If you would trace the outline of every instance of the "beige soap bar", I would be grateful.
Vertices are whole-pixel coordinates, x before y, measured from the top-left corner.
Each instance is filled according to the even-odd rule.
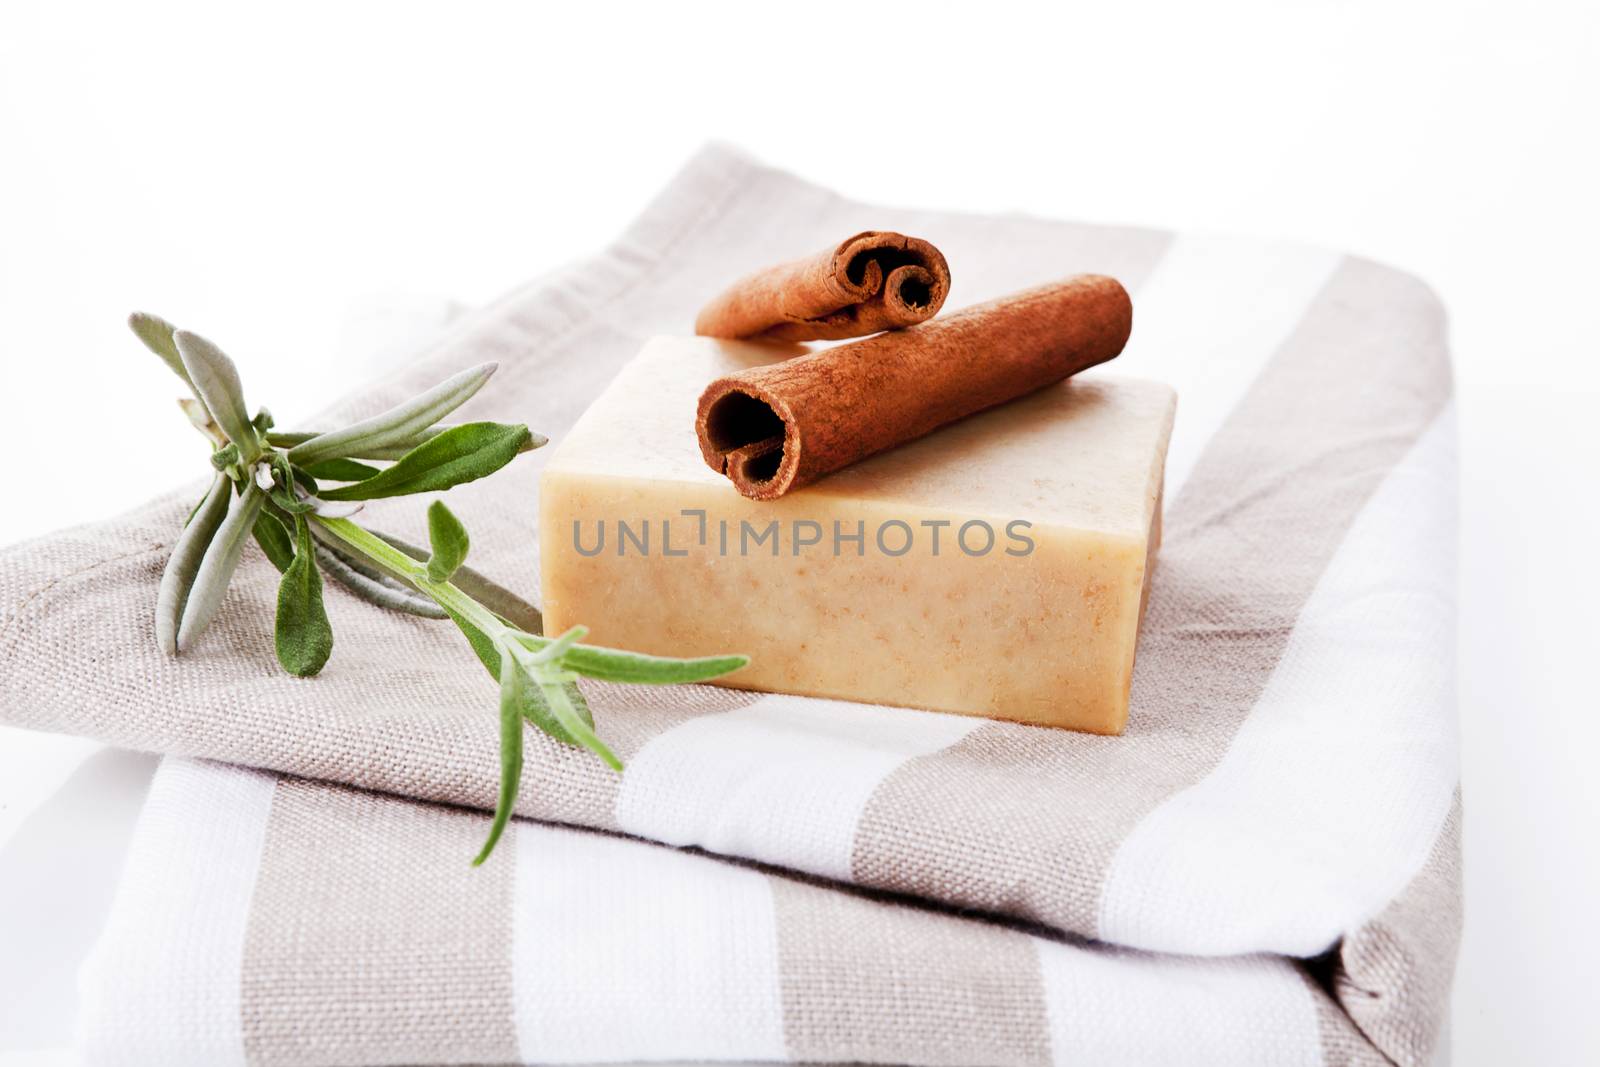
[[[767,346],[698,338],[655,338],[618,376],[550,456],[541,484],[541,554],[546,632],[555,633],[582,622],[594,643],[681,657],[740,651],[753,662],[724,683],[744,688],[908,706],[1109,733],[1123,730],[1143,599],[1159,538],[1160,490],[1176,397],[1164,384],[1100,376],[1069,381],[975,416],[845,469],[772,502],[747,500],[702,461],[694,430],[695,404],[704,384],[725,373],[778,358]]]

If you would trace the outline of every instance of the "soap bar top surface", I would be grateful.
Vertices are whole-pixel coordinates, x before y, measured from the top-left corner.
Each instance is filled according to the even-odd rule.
[[[1162,471],[1160,461],[1172,423],[1176,395],[1162,383],[1098,375],[1069,380],[947,426],[925,437],[873,456],[796,492],[818,502],[827,497],[867,499],[908,510],[951,511],[1006,520],[1016,518],[1134,540],[1145,538]],[[595,477],[618,476],[715,487],[737,498],[731,483],[705,465],[695,435],[695,407],[705,383],[732,371],[792,356],[801,349],[703,338],[654,337],[583,416],[550,457],[548,470]]]

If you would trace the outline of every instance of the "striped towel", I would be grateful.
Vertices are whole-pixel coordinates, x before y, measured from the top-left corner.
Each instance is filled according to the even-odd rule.
[[[958,265],[952,307],[1083,270],[1117,275],[1135,295],[1135,336],[1116,370],[1172,382],[1181,399],[1168,467],[1164,545],[1145,620],[1127,735],[1106,738],[915,711],[697,687],[663,690],[585,683],[600,732],[630,765],[619,778],[585,755],[530,733],[521,799],[518,825],[514,847],[475,873],[463,865],[491,806],[497,772],[493,686],[448,626],[377,611],[329,589],[338,648],[321,678],[296,681],[277,670],[268,634],[277,574],[263,559],[247,562],[203,646],[177,662],[156,651],[149,604],[192,489],[110,522],[17,547],[0,556],[3,717],[131,747],[262,768],[262,773],[169,759],[152,792],[113,919],[88,975],[84,1043],[95,1059],[135,1062],[380,1063],[753,1059],[975,1064],[1067,1062],[1430,1062],[1445,1011],[1461,918],[1454,702],[1454,422],[1443,314],[1427,288],[1395,270],[1317,249],[1233,238],[864,207],[718,148],[702,152],[610,250],[476,313],[371,404],[375,409],[468,363],[495,357],[503,369],[473,415],[518,420],[558,437],[650,334],[685,332],[697,305],[729,277],[843,233],[883,227],[928,236]],[[451,491],[485,570],[533,585],[536,452],[492,480]],[[418,508],[376,503],[372,522],[419,540]],[[665,851],[648,840],[733,858]]]

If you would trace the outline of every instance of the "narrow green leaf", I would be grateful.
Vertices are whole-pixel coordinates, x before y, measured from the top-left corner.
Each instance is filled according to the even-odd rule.
[[[239,463],[240,457],[238,446],[229,442],[224,444],[214,452],[210,459],[212,466],[219,471],[225,471]]]
[[[275,485],[269,492],[270,498],[275,505],[290,515],[303,515],[315,510],[316,504],[312,501],[299,499],[292,492]]]
[[[173,338],[176,329],[172,324],[157,316],[141,312],[134,312],[129,316],[128,325],[145,346],[162,359],[173,372],[182,379],[192,392],[198,393],[183,362]]]
[[[481,865],[493,851],[509,821],[516,801],[523,769],[523,725],[522,708],[525,702],[524,693],[528,687],[524,673],[512,655],[502,654],[500,670],[501,695],[500,700],[500,785],[496,808],[489,834],[480,852],[473,861],[474,866]]]
[[[329,459],[356,456],[366,449],[400,443],[430,427],[472,397],[496,370],[498,364],[486,363],[457,374],[424,393],[379,415],[363,420],[343,429],[323,434],[292,447],[289,455],[296,464],[309,465]]]
[[[431,619],[446,619],[448,614],[434,602],[380,578],[373,573],[364,573],[348,560],[339,556],[325,545],[319,544],[317,548],[317,558],[325,572],[357,596],[379,607]]]
[[[561,657],[561,663],[567,669],[584,676],[606,681],[636,684],[684,684],[701,682],[730,673],[748,665],[749,657],[744,655],[728,655],[685,659],[654,656],[597,646],[579,644],[568,649]],[[517,638],[525,647],[537,652],[548,647],[552,639],[521,633]]]
[[[364,500],[444,490],[491,474],[511,461],[520,452],[529,432],[525,426],[484,422],[464,424],[437,436],[409,452],[392,466],[364,481],[324,491],[321,495],[326,500]]]
[[[567,692],[567,682],[536,676],[535,679],[555,719],[577,744],[595,753],[614,770],[622,771],[623,763],[593,731],[591,723],[587,723],[578,713]]]
[[[586,725],[592,728],[594,724],[593,715],[581,690],[574,680],[569,680],[563,685],[563,689],[576,712]]]
[[[314,543],[307,522],[303,516],[297,516],[294,556],[279,585],[275,630],[275,643],[278,660],[285,670],[299,677],[308,677],[318,673],[332,654],[333,636],[323,603],[320,571],[316,564]]]
[[[274,454],[271,461],[273,469],[280,482],[285,485],[297,485],[306,493],[313,496],[319,493],[319,485],[315,477],[308,471],[292,464],[285,454]]]
[[[264,553],[280,573],[287,571],[295,556],[294,544],[281,518],[265,507],[256,521],[253,531],[254,538]]]
[[[316,479],[340,482],[354,482],[363,480],[379,473],[379,469],[352,459],[342,458],[324,461],[306,468],[306,473]]]
[[[219,472],[214,478],[208,491],[197,506],[179,537],[164,569],[157,597],[155,627],[159,646],[168,654],[176,654],[178,647],[177,638],[187,603],[202,561],[218,530],[228,513],[232,482]]]
[[[245,403],[237,370],[232,361],[215,345],[201,336],[180,329],[174,332],[173,339],[188,376],[198,395],[217,424],[230,440],[238,445],[246,461],[253,462],[260,452],[258,439]]]
[[[296,496],[292,491],[274,483],[273,487],[268,492],[270,498],[275,505],[290,515],[304,515],[317,509],[315,501],[302,499]]]
[[[389,462],[397,460],[417,446],[443,432],[456,428],[457,424],[440,423],[392,444],[365,447],[345,453],[350,459]],[[267,442],[274,447],[290,449],[318,437],[324,436],[330,431],[274,431],[266,435]],[[530,431],[529,438],[521,450],[530,451],[548,444],[548,437]]]
[[[447,582],[463,563],[469,551],[470,540],[464,526],[442,501],[434,501],[429,507],[427,515],[432,553],[426,563],[429,580],[437,582]]]
[[[189,650],[207,626],[223,600],[245,543],[250,537],[265,497],[257,487],[250,485],[238,496],[229,495],[227,514],[219,525],[199,564],[175,637],[175,647],[178,652]]]
[[[451,580],[453,585],[517,629],[533,634],[542,632],[542,615],[540,610],[523,598],[469,567],[463,566],[456,571]],[[419,563],[425,563],[429,554],[426,550],[384,532],[368,528],[372,534]]]
[[[522,714],[527,721],[556,740],[569,745],[577,745],[577,741],[556,721],[538,686],[526,686],[523,691]],[[474,652],[492,676],[499,678],[502,658],[501,647],[464,617],[445,609],[467,639]]]

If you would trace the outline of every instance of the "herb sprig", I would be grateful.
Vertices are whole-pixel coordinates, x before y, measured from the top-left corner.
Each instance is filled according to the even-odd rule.
[[[491,830],[474,864],[487,860],[505,829],[518,793],[523,766],[523,723],[530,723],[561,742],[586,748],[617,771],[623,764],[597,735],[577,677],[638,684],[675,684],[709,680],[744,667],[749,658],[737,654],[684,660],[581,644],[588,631],[579,625],[554,638],[543,636],[538,609],[465,565],[471,542],[463,523],[438,499],[428,506],[429,549],[424,550],[350,520],[366,500],[444,490],[488,475],[547,440],[521,424],[441,422],[483,387],[497,367],[491,362],[469,369],[379,415],[331,431],[279,432],[265,407],[250,415],[235,364],[214,344],[152,315],[137,312],[128,320],[133,332],[187,384],[191,394],[178,404],[212,447],[213,482],[189,516],[165,568],[157,596],[155,630],[160,647],[173,656],[192,648],[219,608],[248,541],[253,539],[281,574],[274,630],[276,656],[286,672],[303,677],[317,674],[333,653],[333,633],[321,598],[323,573],[379,607],[429,618],[453,620],[500,688],[500,788]]]

